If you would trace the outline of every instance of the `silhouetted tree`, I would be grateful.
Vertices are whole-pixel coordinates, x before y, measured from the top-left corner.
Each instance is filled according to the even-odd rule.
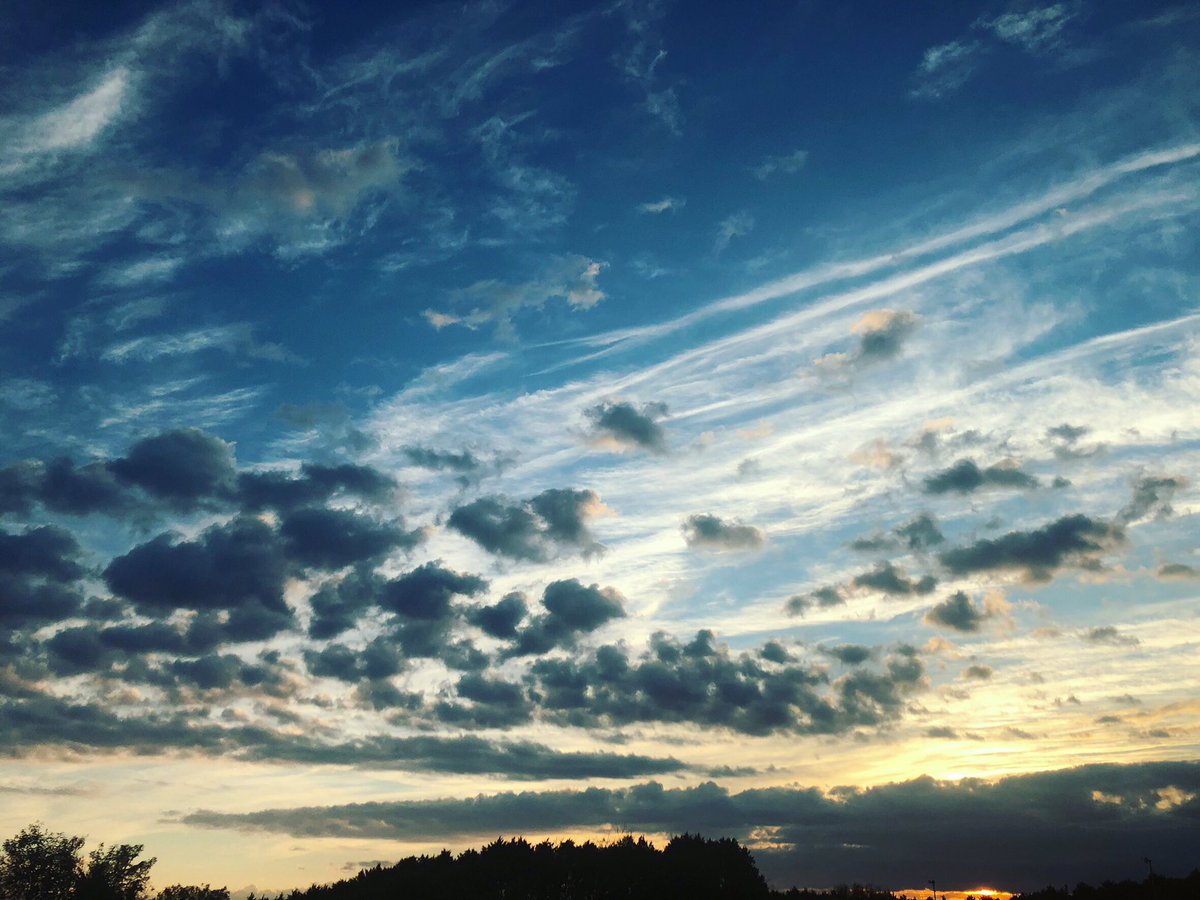
[[[34,823],[3,843],[0,858],[0,900],[70,900],[81,872],[79,852],[85,839],[46,831],[40,824]]]
[[[174,885],[166,887],[157,894],[155,900],[229,900],[229,892],[227,888],[213,888],[206,884],[202,886],[184,885]]]

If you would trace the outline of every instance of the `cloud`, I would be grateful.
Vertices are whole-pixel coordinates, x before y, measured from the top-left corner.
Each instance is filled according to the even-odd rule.
[[[605,547],[593,538],[586,526],[587,520],[606,510],[598,495],[591,490],[549,489],[528,500],[512,503],[500,497],[484,497],[454,509],[448,520],[448,526],[469,538],[491,553],[516,559],[544,562],[564,550],[578,552],[587,557],[603,552]]]
[[[851,332],[860,336],[858,359],[865,362],[875,360],[889,359],[898,355],[905,340],[915,329],[919,320],[914,314],[906,310],[883,309],[865,313],[851,328]]]
[[[1163,519],[1172,515],[1174,511],[1170,502],[1177,491],[1187,486],[1188,480],[1180,476],[1144,476],[1134,482],[1132,498],[1117,514],[1116,521],[1123,525],[1131,524],[1152,516],[1157,519]]]
[[[966,633],[978,632],[982,624],[989,618],[988,611],[973,604],[965,592],[957,591],[947,599],[931,608],[924,617],[923,621],[927,624]]]
[[[290,565],[279,538],[269,526],[257,519],[239,518],[223,525],[213,526],[203,531],[197,540],[176,542],[170,534],[163,534],[113,559],[103,571],[104,580],[111,592],[133,603],[138,610],[149,616],[165,616],[180,608],[201,611],[227,610],[228,616],[221,629],[232,639],[259,640],[270,636],[291,625],[292,615],[282,596]]]
[[[938,558],[942,565],[955,576],[994,571],[1018,571],[1028,582],[1047,582],[1062,568],[1096,570],[1102,567],[1101,556],[1125,542],[1124,532],[1119,526],[1096,520],[1080,514],[1063,517],[1042,527],[1028,531],[1013,531],[995,539],[982,539],[972,544],[942,552]]]
[[[829,608],[845,604],[846,597],[838,586],[823,586],[805,595],[796,595],[789,598],[785,605],[785,610],[788,615],[802,615],[815,606],[821,608]]]
[[[494,604],[489,606],[477,607],[467,612],[466,618],[469,623],[479,628],[487,635],[502,640],[511,640],[517,637],[517,629],[527,612],[526,600],[522,594],[514,592],[506,595]]]
[[[894,529],[894,533],[899,537],[910,550],[919,552],[944,543],[945,539],[935,519],[927,513],[921,513],[910,521]]]
[[[281,520],[280,531],[290,557],[301,565],[313,568],[338,569],[354,564],[378,561],[396,549],[411,550],[425,538],[421,530],[405,531],[395,523],[382,523],[347,510],[323,508],[304,508],[290,512]]]
[[[1031,489],[1039,485],[1038,480],[1024,472],[1014,463],[1007,462],[995,464],[982,469],[971,459],[960,459],[949,468],[935,473],[925,478],[923,488],[926,493],[938,495],[953,492],[963,494],[971,493],[984,487],[998,487]]]
[[[660,214],[666,212],[673,212],[686,206],[686,200],[681,198],[676,198],[668,196],[658,201],[642,203],[638,207],[639,212],[645,214]]]
[[[414,465],[429,469],[452,471],[464,476],[475,475],[483,466],[482,461],[467,449],[457,453],[416,446],[402,448],[403,455]]]
[[[1098,626],[1085,630],[1080,637],[1086,642],[1096,644],[1104,644],[1112,646],[1137,646],[1141,642],[1135,637],[1123,635],[1113,626]]]
[[[592,443],[618,450],[638,448],[660,453],[666,450],[665,433],[658,420],[667,416],[668,412],[666,404],[654,402],[645,403],[638,407],[629,402],[617,400],[607,400],[585,410],[585,415],[593,424]]]
[[[739,211],[722,220],[718,228],[718,235],[714,244],[714,251],[719,254],[725,250],[734,238],[745,236],[753,230],[755,223],[754,217],[746,211]]]
[[[585,586],[575,579],[552,581],[543,591],[542,604],[547,613],[533,619],[517,636],[508,656],[542,655],[557,647],[572,647],[580,635],[594,632],[614,619],[625,617],[624,598],[614,587],[601,588],[596,584]]]
[[[735,836],[744,842],[755,829],[770,828],[775,846],[756,850],[756,860],[773,884],[836,884],[852,871],[864,882],[879,884],[925,884],[928,859],[940,859],[939,883],[997,884],[1016,891],[1064,882],[1118,880],[1128,875],[1129,846],[1154,847],[1156,869],[1185,872],[1193,866],[1195,799],[1166,804],[1161,797],[1200,794],[1200,766],[1195,761],[1098,765],[1010,776],[993,781],[971,778],[945,782],[924,776],[904,782],[826,792],[798,786],[748,789],[737,793],[711,782],[671,789],[652,782],[627,787],[502,793],[460,799],[406,800],[234,813],[200,811],[186,816],[185,823],[207,827],[280,832],[299,836],[398,841],[443,840],[500,833],[555,833],[611,827],[657,833],[699,832]],[[896,820],[926,823],[920,828],[895,829]]]
[[[218,239],[230,249],[239,249],[265,234],[274,238],[278,252],[285,256],[301,256],[325,251],[347,239],[346,224],[370,197],[391,195],[399,189],[401,178],[414,164],[400,154],[398,143],[393,137],[347,146],[261,152],[238,172],[221,179],[172,170],[147,168],[124,177],[122,187],[131,195],[148,203],[196,206],[213,216],[212,227]]]
[[[1200,578],[1200,570],[1188,565],[1180,563],[1167,563],[1160,566],[1157,571],[1157,575],[1160,579],[1167,580],[1188,580]]]
[[[936,100],[955,92],[967,82],[977,69],[983,49],[979,41],[954,41],[927,48],[913,78],[914,86],[909,92],[909,98],[921,100]]]
[[[985,664],[975,664],[965,668],[962,672],[962,678],[969,680],[983,681],[990,680],[995,671],[992,667]]]
[[[991,20],[981,19],[976,22],[975,27],[987,30],[1006,43],[1014,44],[1031,53],[1041,53],[1061,45],[1061,33],[1067,24],[1076,14],[1075,4],[1056,3],[1050,6],[1003,14]]]
[[[180,509],[191,509],[209,499],[233,497],[236,477],[232,446],[193,427],[165,432],[136,442],[124,457],[110,461],[109,468],[122,482],[140,487],[148,494]]]
[[[686,645],[659,633],[652,638],[650,649],[633,659],[623,649],[609,645],[566,659],[543,658],[532,665],[530,681],[539,699],[540,716],[560,724],[581,727],[618,726],[640,722],[671,722],[720,727],[746,734],[788,733],[831,734],[880,726],[901,717],[908,698],[926,687],[920,660],[902,655],[888,657],[882,671],[858,668],[831,683],[822,668],[799,662],[772,663],[773,653],[744,652],[736,656],[705,629]]]
[[[12,128],[6,149],[0,157],[0,176],[11,176],[45,161],[46,157],[84,150],[97,140],[101,134],[116,122],[130,102],[132,73],[124,66],[117,66],[104,73],[95,86],[64,104],[23,121],[7,121],[5,130]]]
[[[428,322],[437,329],[460,324],[472,329],[491,324],[500,337],[515,338],[514,318],[526,310],[542,310],[550,301],[561,300],[572,310],[589,310],[605,298],[598,284],[599,275],[608,264],[582,256],[562,256],[545,268],[538,278],[517,284],[510,284],[494,280],[479,281],[452,294],[450,300],[454,308],[467,308],[463,313],[427,310],[423,314]]]
[[[346,463],[331,465],[303,463],[298,477],[284,471],[266,470],[239,473],[237,481],[238,500],[244,509],[255,511],[271,508],[280,511],[324,503],[338,495],[354,496],[365,501],[383,503],[392,499],[399,486],[394,478],[368,466]]]
[[[690,548],[723,552],[734,552],[758,549],[766,545],[767,539],[765,533],[757,527],[724,520],[712,514],[695,514],[688,517],[682,525],[682,529],[686,543]]]
[[[778,156],[768,156],[753,169],[753,173],[756,178],[763,181],[778,173],[789,175],[795,175],[804,168],[808,159],[808,151],[798,149],[790,153]]]
[[[689,767],[675,758],[590,751],[564,752],[531,741],[498,741],[472,736],[449,737],[430,735],[407,737],[378,736],[328,743],[313,735],[251,726],[219,726],[182,712],[167,712],[154,716],[118,715],[99,706],[68,702],[44,694],[18,700],[0,699],[0,733],[5,736],[0,752],[14,756],[36,747],[50,747],[101,750],[124,749],[142,753],[174,748],[250,761],[315,765],[358,766],[363,768],[466,774],[495,774],[521,780],[643,777],[684,771]]]
[[[926,575],[917,580],[909,579],[903,571],[890,562],[884,561],[870,571],[851,578],[851,585],[856,588],[879,591],[885,594],[895,596],[924,595],[934,591],[938,582],[934,576]]]

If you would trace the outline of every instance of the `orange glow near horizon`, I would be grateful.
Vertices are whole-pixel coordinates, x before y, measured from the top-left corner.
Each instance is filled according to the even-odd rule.
[[[957,890],[947,890],[937,889],[937,900],[965,900],[969,897],[980,898],[988,898],[988,900],[1011,900],[1016,895],[1010,892],[987,887],[981,887],[973,889]],[[907,897],[911,900],[934,900],[934,892],[927,888],[921,889],[902,889],[892,892],[898,896]]]

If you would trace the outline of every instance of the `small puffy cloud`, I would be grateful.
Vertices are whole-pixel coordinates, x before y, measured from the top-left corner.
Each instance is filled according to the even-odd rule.
[[[412,549],[424,538],[421,530],[408,532],[393,523],[382,523],[348,510],[324,508],[305,508],[288,513],[281,522],[280,533],[284,539],[289,556],[302,566],[320,569],[340,569],[349,565],[377,561],[395,549]]]
[[[919,552],[940,544],[944,543],[945,539],[935,519],[927,513],[921,513],[910,521],[894,529],[894,533],[900,538],[908,549]]]
[[[943,494],[952,492],[965,494],[989,487],[1021,488],[1026,489],[1038,487],[1039,483],[1037,479],[1022,471],[1017,465],[1007,462],[995,464],[982,469],[972,460],[963,458],[959,460],[950,467],[929,476],[924,480],[924,492],[931,494]]]
[[[539,655],[557,647],[572,647],[579,635],[591,633],[614,619],[625,617],[624,598],[614,587],[601,588],[596,583],[586,587],[574,578],[552,582],[544,589],[542,603],[547,613],[532,620],[526,628],[517,635],[517,640],[508,654],[514,656]]]
[[[235,640],[259,640],[270,636],[291,625],[292,613],[283,598],[283,589],[291,567],[282,543],[271,527],[257,519],[242,517],[225,524],[209,527],[194,541],[177,541],[165,533],[112,560],[102,574],[111,592],[133,603],[141,613],[151,616],[165,616],[180,608],[204,612],[227,611],[219,629]]]
[[[975,664],[965,668],[961,673],[963,678],[967,680],[985,681],[990,680],[994,673],[994,668],[985,664]]]
[[[618,450],[633,449],[643,449],[658,453],[666,450],[665,433],[658,421],[668,415],[666,404],[656,402],[644,403],[640,407],[626,401],[607,400],[586,410],[585,415],[592,423],[591,441],[597,445]]]
[[[797,149],[790,153],[777,156],[768,156],[752,170],[754,175],[757,179],[764,181],[776,174],[792,175],[801,171],[807,163],[809,153],[805,150]]]
[[[1126,525],[1149,518],[1165,519],[1174,513],[1171,502],[1177,491],[1187,486],[1188,480],[1180,476],[1145,476],[1135,480],[1131,499],[1118,513],[1116,518],[1119,523]]]
[[[181,508],[190,508],[212,498],[231,497],[235,491],[236,475],[232,446],[223,441],[192,427],[167,432],[138,441],[129,450],[125,457],[110,461],[109,467],[120,481],[137,486],[153,497]]]
[[[974,604],[965,592],[957,591],[947,599],[931,608],[926,614],[923,620],[926,624],[966,633],[977,632],[988,617],[988,612]]]
[[[850,582],[854,588],[873,590],[892,596],[924,595],[934,591],[938,582],[934,576],[926,575],[916,580],[907,577],[903,571],[890,562],[883,562],[870,571],[856,576]]]
[[[785,604],[785,612],[790,615],[802,615],[812,608],[828,608],[845,604],[846,598],[841,589],[836,586],[822,586],[807,594],[791,596]]]
[[[1115,646],[1137,646],[1141,642],[1135,637],[1121,634],[1115,626],[1097,626],[1084,631],[1080,637],[1087,643]]]
[[[754,526],[724,520],[712,514],[696,514],[691,516],[681,525],[686,543],[690,548],[719,551],[741,551],[758,549],[766,544],[766,535],[762,530]]]
[[[587,520],[605,512],[606,508],[593,490],[549,489],[528,500],[514,503],[499,497],[483,497],[455,509],[449,518],[448,525],[492,553],[517,559],[543,561],[551,558],[561,550],[570,550],[588,556],[603,552],[604,548],[586,527]]]
[[[1063,568],[1094,570],[1102,568],[1102,555],[1125,543],[1124,532],[1120,527],[1079,514],[1063,517],[1042,527],[1028,531],[1014,531],[994,539],[982,539],[966,546],[950,549],[939,554],[938,559],[950,573],[959,576],[991,571],[1017,571],[1029,582],[1048,582]]]
[[[1168,563],[1160,566],[1157,571],[1158,578],[1165,580],[1185,580],[1200,579],[1200,571],[1194,567],[1180,563]]]
[[[824,653],[836,659],[846,665],[854,666],[859,665],[869,660],[872,656],[872,649],[865,646],[853,644],[846,644],[837,646],[821,648]]]
[[[467,621],[492,637],[503,640],[510,640],[516,637],[519,624],[527,613],[526,601],[522,594],[514,592],[506,595],[498,602],[489,606],[476,607],[466,614]]]
[[[891,358],[898,355],[906,338],[914,331],[919,321],[916,315],[906,310],[883,309],[865,313],[851,328],[851,332],[859,336],[860,342],[858,350],[859,359],[866,361]]]
[[[900,354],[907,339],[916,329],[920,320],[915,314],[906,310],[881,309],[866,312],[851,326],[851,333],[858,337],[858,344],[852,352],[829,353],[814,362],[820,372],[833,373],[860,368],[870,364],[895,358]]]

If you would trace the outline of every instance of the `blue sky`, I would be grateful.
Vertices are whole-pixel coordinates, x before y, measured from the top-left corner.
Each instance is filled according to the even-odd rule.
[[[857,878],[900,888],[924,884],[924,860],[973,821],[981,831],[938,882],[1015,887],[1136,874],[1151,848],[1162,871],[1194,867],[1185,834],[1198,804],[1196,404],[1199,395],[1197,13],[1183,3],[765,4],[751,15],[718,4],[376,4],[344,14],[318,4],[37,4],[0,20],[0,418],[7,438],[0,463],[1,826],[13,833],[33,819],[99,840],[147,843],[161,879],[275,889],[338,877],[359,863],[516,833],[557,838],[700,830],[744,839],[775,883],[821,885]],[[1035,802],[1049,832],[1081,835],[1068,860],[1053,855],[1017,812]],[[879,818],[936,822],[914,835]]]

